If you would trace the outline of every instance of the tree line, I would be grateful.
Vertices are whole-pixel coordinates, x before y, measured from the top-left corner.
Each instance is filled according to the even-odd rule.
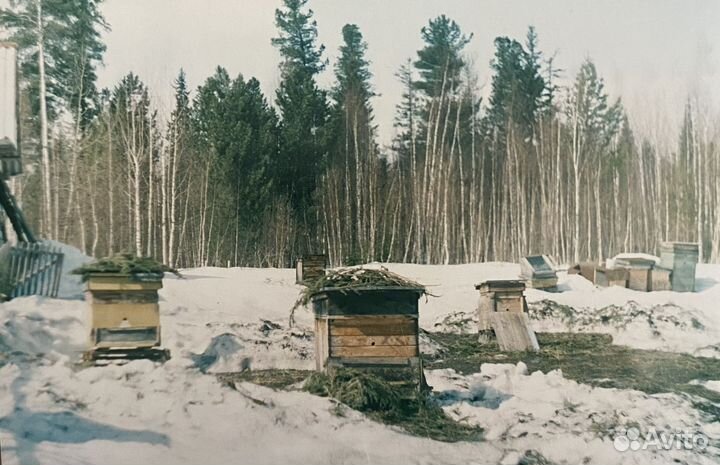
[[[105,50],[101,33],[109,27],[101,13],[100,0],[20,0],[0,15],[20,50],[22,86],[21,107],[26,173],[12,181],[12,188],[32,226],[44,237],[67,242],[96,257],[124,251],[156,257],[173,266],[286,266],[303,253],[326,252],[334,265],[370,262],[461,263],[495,260],[514,261],[526,254],[547,253],[563,261],[602,259],[624,251],[657,252],[661,240],[699,241],[703,260],[720,260],[720,156],[717,152],[718,134],[710,109],[694,96],[688,96],[677,134],[655,131],[656,137],[638,136],[620,98],[611,98],[592,59],[586,59],[575,76],[565,76],[553,57],[544,56],[532,26],[524,38],[497,37],[494,42],[489,95],[483,100],[477,70],[468,61],[465,48],[475,38],[445,14],[432,19],[420,30],[423,47],[397,69],[397,78],[404,88],[394,121],[395,136],[390,147],[380,147],[372,104],[375,94],[367,44],[357,24],[344,25],[337,61],[328,62],[308,0],[285,0],[274,16],[277,32],[271,43],[281,52],[280,85],[272,99],[262,93],[258,79],[231,75],[221,66],[196,89],[190,89],[182,69],[174,82],[175,98],[170,116],[159,115],[141,78],[131,72],[111,89],[97,89],[97,75]],[[323,89],[316,78],[330,66],[335,84]]]

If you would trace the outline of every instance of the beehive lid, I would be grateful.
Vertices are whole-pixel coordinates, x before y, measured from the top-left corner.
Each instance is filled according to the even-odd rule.
[[[664,251],[679,252],[694,253],[698,254],[699,247],[697,243],[689,242],[665,242],[661,244],[661,250]]]
[[[534,255],[521,258],[521,276],[528,278],[551,278],[557,276],[550,259],[545,255]]]
[[[486,290],[493,291],[497,290],[510,291],[516,290],[517,291],[524,291],[526,286],[524,281],[518,280],[488,280],[474,286],[479,290]]]

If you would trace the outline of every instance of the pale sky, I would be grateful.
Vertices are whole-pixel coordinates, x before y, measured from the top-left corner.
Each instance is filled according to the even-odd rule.
[[[382,143],[388,143],[393,136],[392,119],[402,90],[394,75],[406,58],[414,58],[421,45],[420,30],[431,18],[443,13],[456,20],[464,31],[475,35],[467,49],[481,84],[488,88],[491,76],[489,67],[495,37],[505,35],[523,40],[529,24],[535,26],[539,36],[541,50],[547,55],[556,54],[556,65],[563,69],[566,78],[571,78],[587,56],[592,58],[613,97],[622,96],[637,127],[674,129],[688,93],[695,92],[714,112],[720,105],[718,74],[720,35],[720,1],[707,0],[310,0],[319,27],[319,41],[325,45],[330,64],[319,82],[328,87],[332,81],[332,68],[341,40],[341,27],[347,23],[356,23],[367,41],[376,91],[382,95],[373,101]],[[268,98],[272,102],[279,79],[278,54],[269,41],[275,36],[274,13],[281,0],[106,0],[103,11],[113,30],[106,35],[106,67],[99,72],[101,86],[113,86],[126,72],[134,71],[149,85],[162,112],[172,105],[172,81],[182,66],[193,89],[207,78],[219,64],[233,74],[258,77]]]

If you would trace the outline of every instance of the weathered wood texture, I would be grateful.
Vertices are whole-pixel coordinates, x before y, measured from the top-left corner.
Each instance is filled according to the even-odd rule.
[[[671,284],[670,279],[671,271],[663,268],[656,267],[651,270],[651,291],[656,291],[671,290]]]
[[[603,267],[597,267],[595,270],[595,284],[602,287],[618,286],[623,287],[627,287],[628,274],[626,269],[610,269]]]
[[[321,277],[325,274],[325,270],[327,266],[327,255],[306,255],[296,261],[296,283],[301,284],[305,282],[317,279]]]
[[[582,276],[588,280],[594,283],[596,279],[595,275],[596,269],[598,265],[596,263],[588,262],[583,262],[574,265],[568,269],[568,274],[578,274]]]
[[[49,297],[57,297],[61,280],[64,255],[59,248],[39,243],[20,243],[5,250],[6,255],[3,261],[8,262],[7,275],[11,289],[10,298],[33,295],[39,295]]]
[[[539,351],[539,345],[534,332],[531,328],[529,319],[526,313],[506,312],[495,312],[490,315],[491,324],[497,338],[499,348],[503,351]]]
[[[650,290],[652,286],[651,279],[651,269],[635,268],[627,269],[628,273],[628,282],[627,286],[629,289],[646,292]]]
[[[396,289],[387,290],[377,289],[365,289],[344,293],[337,290],[327,290],[316,295],[312,299],[315,316],[317,370],[326,371],[329,367],[352,366],[376,367],[381,366],[417,367],[419,362],[418,313],[418,298],[420,294],[418,290]]]
[[[538,343],[527,316],[527,306],[524,295],[525,286],[522,281],[487,281],[475,287],[481,292],[478,307],[479,329],[479,340],[485,343],[488,337],[494,334],[502,351],[514,351],[539,350]]]
[[[671,270],[670,278],[672,290],[680,292],[693,292],[695,287],[695,279],[696,267],[699,257],[699,249],[698,244],[694,243],[676,242],[666,242],[661,245],[661,267]]]
[[[491,325],[490,314],[497,312],[516,312],[518,313],[527,311],[527,307],[524,296],[525,284],[521,281],[509,280],[507,281],[487,281],[475,286],[480,292],[480,296],[478,306],[479,330],[484,331],[491,329]]]

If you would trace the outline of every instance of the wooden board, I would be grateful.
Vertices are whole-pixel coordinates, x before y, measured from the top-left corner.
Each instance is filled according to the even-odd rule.
[[[329,336],[417,336],[417,330],[416,320],[412,318],[348,318],[344,319],[334,319],[330,320]]]
[[[385,335],[383,336],[333,336],[330,338],[331,346],[336,347],[350,347],[373,346],[417,346],[417,338],[414,336],[409,336]]]
[[[414,346],[373,346],[351,347],[331,347],[330,352],[331,357],[411,357],[417,356],[418,352],[417,346],[413,345]]]
[[[499,347],[503,351],[539,351],[539,346],[534,331],[531,329],[529,319],[526,313],[504,312],[494,312],[490,316],[492,327],[496,335]]]
[[[159,315],[159,308],[157,304],[133,304],[119,303],[117,304],[93,304],[91,308],[91,326],[95,328],[136,327],[144,327],[159,326],[160,322]]]
[[[136,291],[90,291],[86,292],[86,301],[92,304],[104,304],[127,303],[135,304],[150,303],[156,303],[159,301],[157,290],[140,290]]]
[[[670,274],[670,270],[666,270],[661,268],[652,268],[651,277],[651,291],[671,290]]]
[[[326,364],[329,354],[328,337],[328,320],[324,319],[315,319],[315,343],[316,369],[319,371],[324,371]]]
[[[123,280],[118,280],[118,278],[111,277],[103,278],[95,278],[95,277],[88,281],[87,286],[88,290],[93,291],[136,291],[157,290],[162,288],[162,281],[152,282],[133,281],[128,278]]]
[[[496,312],[510,312],[521,313],[524,308],[522,295],[503,295],[499,293],[496,293],[495,300]]]
[[[651,269],[628,269],[628,283],[627,285],[629,289],[641,291],[647,291],[651,288],[650,273]]]

